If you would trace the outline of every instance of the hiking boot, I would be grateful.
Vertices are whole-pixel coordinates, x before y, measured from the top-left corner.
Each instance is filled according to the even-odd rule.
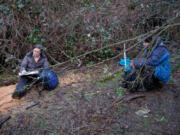
[[[12,98],[15,99],[20,99],[20,93],[15,91],[12,95]]]
[[[12,98],[15,99],[19,99],[23,97],[26,93],[27,92],[23,91],[18,92],[20,91],[16,91],[12,94]]]
[[[124,81],[119,85],[123,88],[127,88],[127,83],[128,82]]]

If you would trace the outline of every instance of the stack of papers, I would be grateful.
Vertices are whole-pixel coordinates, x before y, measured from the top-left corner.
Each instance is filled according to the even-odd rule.
[[[33,75],[37,75],[38,73],[38,71],[31,71],[24,73],[25,74],[19,73],[19,76],[24,76]]]

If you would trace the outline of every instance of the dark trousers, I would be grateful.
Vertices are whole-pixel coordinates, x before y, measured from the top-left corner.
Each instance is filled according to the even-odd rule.
[[[131,91],[144,91],[157,89],[162,87],[163,85],[164,84],[160,81],[153,75],[155,70],[155,67],[149,66],[145,66],[139,69],[132,69],[129,71],[125,73],[124,77],[124,81],[122,83],[122,87],[125,88],[129,89]]]
[[[38,76],[23,76],[21,77],[20,78],[20,79],[16,87],[15,92],[16,93],[17,93],[21,96],[25,95],[30,88],[35,84],[39,83],[39,81],[37,77]]]

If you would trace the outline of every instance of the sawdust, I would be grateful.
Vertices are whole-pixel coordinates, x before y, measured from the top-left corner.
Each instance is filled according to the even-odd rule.
[[[16,99],[13,99],[12,97],[12,93],[13,93],[15,89],[17,84],[8,86],[0,87],[0,111],[1,113],[5,113],[9,110],[13,110],[12,109],[17,107],[18,109],[19,107],[19,106],[30,104],[25,101],[24,103],[24,101],[25,97],[21,98],[20,100]],[[60,78],[59,79],[59,85],[56,87],[63,87],[68,85],[72,85],[71,86],[76,84],[77,82],[81,80],[81,81],[85,79],[83,76],[83,74],[78,74],[70,73],[65,76]]]
[[[60,78],[59,79],[59,86],[64,87],[64,86],[77,84],[78,82],[85,81],[85,78],[87,78],[87,74],[86,77],[84,74],[80,73],[76,74],[78,73],[74,74],[76,73],[68,73],[68,74]]]
[[[5,112],[10,108],[13,106],[19,105],[18,104],[18,102],[20,101],[12,99],[12,93],[14,92],[16,85],[12,85],[8,86],[0,87],[0,112]]]

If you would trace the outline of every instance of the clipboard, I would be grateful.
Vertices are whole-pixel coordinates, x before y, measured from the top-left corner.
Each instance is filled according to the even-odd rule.
[[[38,75],[39,71],[31,71],[24,73],[25,74],[19,73],[19,76],[27,76],[34,75]]]

